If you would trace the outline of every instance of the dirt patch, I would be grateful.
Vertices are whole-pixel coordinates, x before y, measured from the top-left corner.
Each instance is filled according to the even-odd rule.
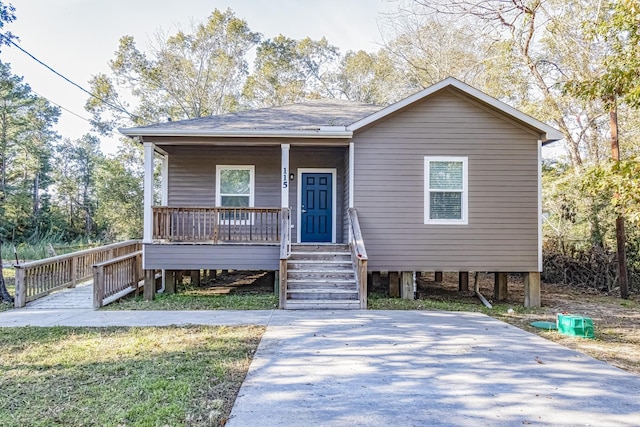
[[[234,270],[232,271],[223,271],[218,273],[213,277],[202,280],[199,289],[208,294],[258,294],[273,293],[275,272],[253,271],[242,271]]]
[[[539,335],[628,371],[640,374],[640,296],[635,294],[625,301],[614,293],[602,292],[589,288],[574,288],[564,285],[543,283],[541,287],[542,308],[528,310],[522,309],[524,297],[523,281],[519,275],[510,275],[508,283],[508,298],[487,313],[508,323]],[[472,291],[474,275],[470,274],[469,292],[458,292],[458,274],[445,274],[442,283],[433,282],[433,277],[418,277],[418,298],[425,299],[461,302],[480,305],[482,304]],[[592,340],[561,335],[554,331],[543,331],[530,326],[531,322],[540,320],[555,322],[558,313],[567,313],[593,318],[596,338]],[[479,274],[479,291],[493,304],[494,274]],[[513,307],[514,312],[507,312],[509,307]]]

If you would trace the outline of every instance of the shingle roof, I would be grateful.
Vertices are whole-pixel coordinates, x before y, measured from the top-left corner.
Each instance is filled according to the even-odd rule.
[[[160,123],[137,128],[121,129],[128,134],[135,132],[143,133],[147,130],[184,131],[213,130],[223,131],[262,130],[316,130],[321,127],[334,126],[345,127],[362,119],[380,110],[382,107],[374,105],[336,99],[326,99],[308,101],[301,103],[239,112],[193,119]]]

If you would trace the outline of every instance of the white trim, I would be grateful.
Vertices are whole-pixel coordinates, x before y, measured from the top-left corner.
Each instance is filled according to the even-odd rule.
[[[345,130],[324,130],[320,129],[316,130],[246,130],[242,129],[234,130],[225,130],[179,129],[160,129],[145,127],[137,128],[121,128],[117,130],[124,135],[131,137],[167,137],[176,136],[199,137],[262,137],[285,138],[295,137],[298,138],[352,138],[353,132]]]
[[[424,156],[424,224],[449,225],[468,225],[468,157],[464,156]],[[430,209],[430,197],[429,174],[430,162],[461,162],[463,169],[463,185],[460,191],[462,194],[461,219],[432,219],[429,217]]]
[[[144,203],[143,207],[144,211],[143,224],[143,243],[152,243],[153,225],[153,213],[152,209],[153,203],[154,162],[154,143],[146,142],[143,144],[144,148],[144,178],[143,183],[144,187]]]
[[[301,212],[302,190],[302,173],[332,173],[332,239],[331,243],[336,243],[336,231],[337,227],[336,214],[337,179],[336,181],[337,173],[337,168],[298,168],[297,171],[297,225],[298,223],[297,232],[297,242],[301,244]]]
[[[541,272],[543,271],[543,245],[542,222],[543,222],[542,199],[542,141],[538,141],[537,159],[538,165],[537,187],[538,193],[538,261],[538,271]]]
[[[387,116],[405,107],[447,87],[453,87],[478,100],[520,121],[545,134],[543,141],[545,143],[559,140],[564,138],[563,134],[554,128],[482,92],[452,77],[450,77],[429,87],[358,121],[346,127],[347,131],[355,131]]]
[[[349,146],[348,173],[348,180],[349,178],[348,187],[348,208],[354,208],[354,187],[355,189],[354,176],[355,174],[354,169],[355,157],[354,159],[355,151],[354,143],[350,141]]]
[[[168,170],[168,154],[164,154],[162,157],[161,174],[161,206],[168,206],[168,179],[169,175]]]
[[[255,165],[216,165],[216,206],[221,208],[220,179],[220,170],[250,170],[250,180],[249,207],[254,207],[255,187]],[[228,222],[224,220],[220,222],[225,224]],[[251,218],[251,223],[253,220],[253,215]],[[240,196],[247,196],[245,195],[237,195]],[[243,224],[243,221],[239,222]]]
[[[289,180],[290,168],[289,164],[290,154],[290,144],[281,144],[281,172],[282,176],[281,195],[281,207],[286,209],[289,205],[289,188],[290,184]]]

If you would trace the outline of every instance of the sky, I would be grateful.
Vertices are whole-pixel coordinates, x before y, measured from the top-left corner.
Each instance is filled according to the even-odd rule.
[[[101,72],[108,73],[108,61],[112,59],[120,38],[125,35],[132,35],[142,50],[149,44],[158,29],[174,34],[177,29],[188,29],[192,22],[204,21],[214,9],[225,10],[230,7],[239,18],[246,20],[251,30],[262,33],[265,39],[281,34],[298,40],[307,36],[317,40],[324,36],[343,53],[349,50],[377,51],[382,41],[379,28],[385,13],[397,6],[395,0],[115,0],[6,0],[16,8],[16,21],[4,27],[19,38],[18,45],[46,64],[74,82],[88,89],[91,76]],[[62,107],[63,111],[56,129],[61,136],[75,140],[90,131],[90,125],[79,117],[90,118],[83,108],[88,95],[57,76],[16,48],[2,46],[0,61],[11,64],[13,73],[23,77],[35,93]],[[103,140],[102,150],[113,153],[117,147],[117,138]]]

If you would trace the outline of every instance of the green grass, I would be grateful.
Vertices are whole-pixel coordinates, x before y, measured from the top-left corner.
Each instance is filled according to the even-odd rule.
[[[234,327],[195,326],[158,328],[71,328],[67,327],[45,328],[0,328],[0,422],[1,426],[86,426],[90,425],[131,426],[205,426],[222,424],[228,415],[264,329],[256,326]]]
[[[144,301],[141,296],[122,300],[104,307],[105,310],[267,310],[277,308],[278,304],[278,297],[271,293],[265,294],[206,294],[196,291],[187,291],[187,292],[170,295],[162,294],[157,294],[153,301]]]
[[[11,295],[15,295],[15,288],[14,284],[15,274],[15,270],[11,267],[3,267],[2,271],[6,286],[8,291]],[[0,312],[8,310],[14,307],[9,303],[0,302]]]
[[[91,242],[84,240],[79,240],[67,243],[60,242],[59,240],[42,239],[36,243],[16,243],[15,248],[20,262],[30,261],[42,259],[49,257],[49,245],[53,246],[56,255],[62,255],[73,252],[100,246],[102,242]],[[0,248],[4,262],[7,263],[15,263],[14,245],[9,243],[4,243]]]
[[[512,313],[519,313],[519,314],[535,312],[535,309],[525,308],[521,305],[513,304],[494,304],[491,309],[484,306],[480,301],[468,302],[453,297],[449,299],[434,299],[408,300],[397,298],[390,298],[380,294],[373,294],[368,297],[368,309],[379,310],[431,310],[452,311],[479,312],[496,317],[508,314],[508,310],[513,310]]]

